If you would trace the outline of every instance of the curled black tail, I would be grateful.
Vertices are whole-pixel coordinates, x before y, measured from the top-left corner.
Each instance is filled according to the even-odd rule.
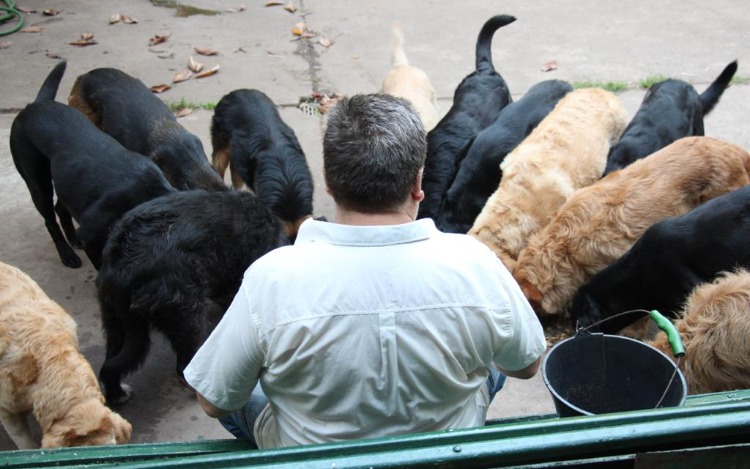
[[[494,71],[494,67],[492,62],[491,47],[493,36],[496,30],[515,21],[515,17],[508,15],[496,15],[489,19],[483,26],[478,36],[476,47],[476,61],[475,68],[477,71],[484,70]]]
[[[56,65],[49,74],[43,83],[34,102],[50,101],[54,101],[61,81],[66,68],[66,61],[63,60]]]
[[[701,105],[704,117],[710,112],[718,102],[725,89],[727,88],[738,68],[737,62],[736,60],[727,65],[720,75],[716,79],[700,96]]]

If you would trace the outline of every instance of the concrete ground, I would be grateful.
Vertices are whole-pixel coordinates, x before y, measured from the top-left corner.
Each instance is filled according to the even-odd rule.
[[[442,112],[448,112],[456,84],[473,69],[475,38],[484,21],[498,13],[513,14],[519,20],[495,33],[492,59],[516,98],[538,81],[555,78],[576,82],[622,82],[634,88],[619,95],[632,116],[644,96],[638,82],[653,76],[680,78],[703,90],[731,60],[739,59],[739,78],[706,120],[706,134],[750,149],[750,12],[745,0],[717,0],[709,4],[696,0],[605,2],[594,0],[483,1],[379,0],[291,0],[297,11],[291,12],[261,0],[248,3],[205,0],[184,0],[187,5],[217,12],[189,10],[190,16],[177,17],[174,2],[125,0],[47,2],[39,0],[19,0],[18,6],[38,11],[27,15],[27,26],[37,30],[0,37],[0,261],[22,268],[78,321],[81,350],[97,373],[105,354],[94,284],[96,272],[85,257],[82,269],[64,268],[11,160],[8,146],[9,128],[17,112],[35,97],[42,80],[60,57],[69,61],[57,100],[65,101],[76,76],[97,67],[116,67],[152,85],[169,84],[176,73],[185,69],[190,55],[210,68],[219,64],[220,72],[210,77],[177,83],[158,97],[170,102],[185,101],[200,105],[215,104],[224,94],[239,88],[260,88],[281,107],[282,117],[296,131],[316,178],[315,213],[333,218],[331,199],[324,193],[321,172],[321,138],[323,118],[301,112],[297,104],[315,94],[376,92],[390,65],[390,23],[401,21],[406,39],[405,49],[411,63],[427,71],[437,91]],[[116,409],[134,425],[132,442],[166,442],[229,437],[217,423],[203,414],[192,395],[177,382],[173,354],[161,336],[154,334],[154,346],[143,367],[126,379],[136,392],[132,401]],[[528,381],[510,379],[489,410],[492,418],[555,412],[552,401],[540,375]],[[211,111],[197,110],[179,121],[202,139],[208,155],[211,150],[209,131]],[[111,16],[118,13],[135,18],[136,24],[108,24]],[[69,44],[90,32],[97,44],[79,48]],[[303,20],[311,37],[300,39],[290,31]],[[4,431],[0,429],[0,451],[14,448]],[[216,49],[218,55],[199,56],[193,48]],[[169,35],[167,41],[150,47],[150,38]],[[43,16],[42,9],[61,8],[58,15]],[[541,67],[554,60],[558,68],[544,73]]]

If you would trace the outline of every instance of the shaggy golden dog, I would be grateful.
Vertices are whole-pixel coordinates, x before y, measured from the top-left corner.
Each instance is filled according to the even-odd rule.
[[[107,408],[96,377],[88,361],[79,353],[75,321],[55,302],[48,297],[36,283],[19,269],[0,262],[0,419],[9,435],[20,449],[40,447],[28,425],[27,416],[32,411],[42,431],[41,448],[119,444],[129,442],[132,426],[119,415]]]
[[[627,114],[616,94],[598,88],[585,88],[568,93],[525,139],[501,162],[502,177],[498,188],[487,201],[468,233],[489,246],[512,273],[518,255],[530,236],[543,228],[559,208],[575,190],[590,185],[601,177],[610,147],[617,142],[627,123]]]
[[[513,274],[535,310],[540,314],[565,314],[577,289],[598,272],[623,255],[650,226],[664,218],[683,214],[704,202],[750,183],[750,154],[740,147],[709,137],[686,137],[618,171],[614,171],[591,186],[578,190],[559,210],[546,228],[530,239],[528,245],[520,255]]]
[[[680,335],[686,352],[680,363],[680,368],[684,373],[690,394],[716,392],[750,388],[750,315],[750,272],[741,269],[731,273],[726,272],[711,283],[705,283],[696,287],[688,298],[675,324],[676,328]],[[672,357],[672,353],[665,333],[659,332],[650,344]]]
[[[385,77],[381,89],[383,93],[407,99],[413,105],[419,116],[426,132],[435,127],[439,119],[436,101],[436,93],[427,74],[422,70],[409,64],[403,48],[404,40],[401,25],[397,22],[392,25],[392,68]]]

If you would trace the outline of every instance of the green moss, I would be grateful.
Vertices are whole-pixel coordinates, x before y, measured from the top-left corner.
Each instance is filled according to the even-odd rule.
[[[616,93],[624,91],[630,89],[629,83],[612,81],[602,82],[582,81],[584,82],[574,82],[570,85],[572,85],[574,89],[589,88],[600,88]]]

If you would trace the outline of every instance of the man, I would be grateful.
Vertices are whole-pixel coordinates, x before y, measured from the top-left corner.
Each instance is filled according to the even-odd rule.
[[[426,134],[417,115],[406,100],[376,93],[342,98],[330,113],[323,143],[325,182],[336,206],[336,223],[308,220],[302,224],[294,245],[274,250],[254,263],[246,272],[241,287],[227,313],[185,371],[186,380],[197,390],[199,401],[208,415],[219,418],[233,434],[253,440],[260,448],[297,445],[483,425],[492,396],[506,378],[493,368],[492,363],[510,377],[531,378],[537,371],[546,343],[541,325],[511,275],[488,248],[469,236],[439,233],[431,219],[415,221],[419,202],[425,197],[420,184],[426,153]]]

